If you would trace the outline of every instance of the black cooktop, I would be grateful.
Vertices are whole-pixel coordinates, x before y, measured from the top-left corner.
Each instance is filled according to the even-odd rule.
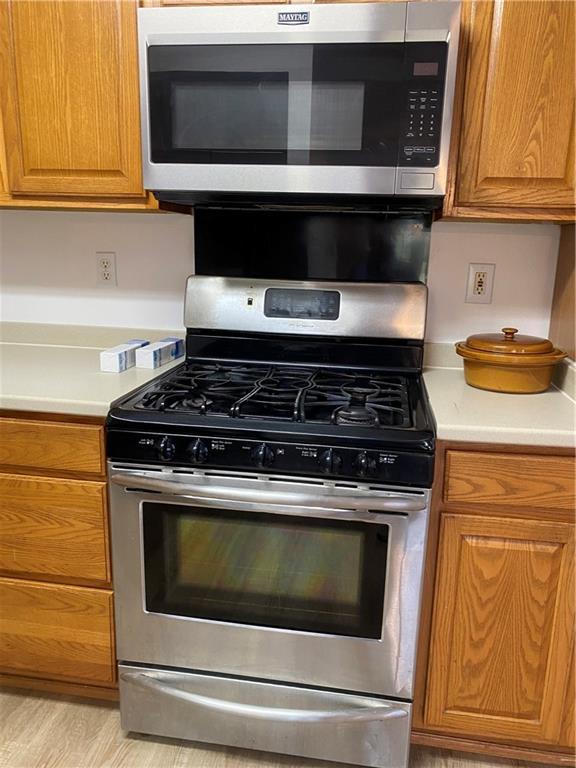
[[[133,400],[130,407],[151,414],[168,411],[173,413],[216,416],[222,419],[257,420],[350,426],[358,429],[384,427],[408,428],[412,425],[405,377],[374,371],[347,371],[304,366],[190,362],[151,386]]]
[[[435,426],[421,374],[421,347],[375,342],[352,343],[348,340],[238,337],[187,333],[187,360],[114,403],[107,418],[107,453],[109,460],[150,465],[202,466],[204,470],[249,470],[269,468],[280,474],[348,478],[369,477],[378,482],[427,487],[431,484],[434,464]]]

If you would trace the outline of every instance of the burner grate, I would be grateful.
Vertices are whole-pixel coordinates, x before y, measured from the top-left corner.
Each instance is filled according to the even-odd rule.
[[[241,364],[198,364],[191,363],[147,390],[135,404],[135,408],[150,411],[169,411],[243,419],[257,419],[366,427],[396,427],[405,428],[411,426],[407,387],[404,377],[369,371],[347,372],[322,368],[290,366],[268,366]]]

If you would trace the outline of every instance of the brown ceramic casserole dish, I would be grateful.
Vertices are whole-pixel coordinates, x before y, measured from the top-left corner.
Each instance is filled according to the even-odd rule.
[[[482,389],[500,392],[522,394],[543,392],[549,388],[555,365],[567,355],[555,348],[550,340],[524,335],[517,335],[518,330],[514,328],[503,328],[501,334],[479,334],[469,336],[465,342],[456,343],[456,352],[464,358],[464,370],[466,382],[470,385]]]

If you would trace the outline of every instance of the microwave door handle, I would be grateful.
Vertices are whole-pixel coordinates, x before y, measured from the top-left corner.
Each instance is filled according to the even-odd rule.
[[[219,699],[195,693],[170,685],[171,679],[170,675],[123,672],[120,676],[123,681],[141,688],[161,693],[173,698],[179,699],[202,708],[231,715],[241,716],[249,718],[284,722],[333,723],[366,722],[407,717],[409,713],[404,709],[387,704],[364,706],[340,710],[304,710],[284,708],[264,707]]]
[[[192,497],[203,499],[303,507],[316,507],[334,509],[348,509],[406,513],[424,511],[427,504],[424,499],[398,497],[360,496],[343,496],[296,492],[287,492],[220,486],[201,486],[201,478],[197,484],[175,482],[168,480],[161,480],[156,477],[150,477],[143,473],[116,473],[110,477],[111,482],[129,488],[155,491],[172,495]]]

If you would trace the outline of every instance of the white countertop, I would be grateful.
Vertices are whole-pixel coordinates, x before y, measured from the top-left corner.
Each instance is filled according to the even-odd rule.
[[[135,329],[87,328],[5,323],[1,326],[0,359],[0,408],[15,410],[105,417],[112,402],[172,367],[179,364],[181,360],[155,370],[131,369],[120,374],[99,372],[99,350],[134,337],[148,338],[153,341],[168,335],[183,335],[183,329],[158,331]],[[529,445],[556,446],[575,446],[576,404],[566,393],[555,388],[538,395],[512,395],[482,391],[466,385],[459,358],[454,354],[452,345],[432,344],[427,347],[424,378],[437,424],[438,439]]]
[[[132,338],[146,338],[154,341],[169,335],[184,336],[184,331],[158,331],[133,329],[85,328],[4,323],[0,332],[0,409],[94,416],[106,416],[112,402],[155,377],[182,362],[183,358],[154,370],[132,368],[122,373],[104,373],[99,370],[99,354],[101,350]]]
[[[449,440],[548,446],[571,447],[575,445],[576,405],[564,392],[553,388],[544,393],[528,395],[514,395],[485,391],[468,386],[465,381],[463,369],[429,368],[424,371],[424,379],[437,423],[437,437],[441,440]]]

